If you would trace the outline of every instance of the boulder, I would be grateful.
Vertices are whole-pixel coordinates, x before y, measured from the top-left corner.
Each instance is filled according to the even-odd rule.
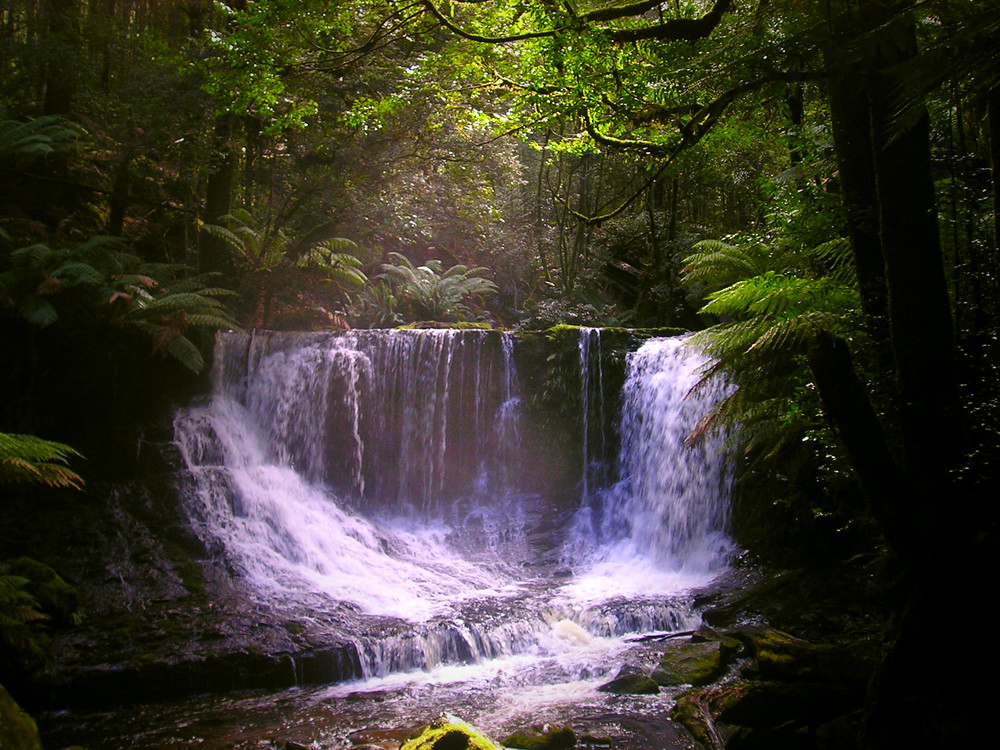
[[[513,733],[503,740],[503,745],[508,748],[514,748],[520,750],[568,750],[576,745],[576,737],[574,732],[569,726],[544,724],[546,725],[531,727]]]
[[[76,589],[70,585],[50,566],[28,557],[20,557],[3,562],[7,574],[22,577],[29,580],[23,589],[38,602],[38,609],[52,620],[54,624],[62,626],[72,624],[80,608],[80,596]]]
[[[501,746],[471,725],[450,714],[443,714],[440,718],[427,727],[418,735],[405,741],[399,750],[504,750]]]
[[[650,676],[660,686],[687,684],[696,685],[705,685],[720,676],[725,665],[721,640],[700,642],[676,642],[668,644],[659,663]]]
[[[708,688],[691,690],[679,695],[670,717],[682,724],[706,747],[758,747],[791,748],[798,747],[805,728],[814,728],[859,708],[865,695],[838,686],[825,683],[738,681]]]
[[[32,718],[20,708],[7,692],[4,687],[0,684],[0,747],[4,750],[43,750],[36,724]]]
[[[600,692],[619,694],[659,694],[659,685],[651,678],[643,674],[629,671],[625,668],[612,680],[603,684],[596,689]]]
[[[744,628],[738,631],[738,635],[749,643],[755,662],[747,671],[753,676],[766,680],[775,680],[841,683],[863,688],[866,684],[873,666],[869,658],[842,646],[812,643],[772,628]]]

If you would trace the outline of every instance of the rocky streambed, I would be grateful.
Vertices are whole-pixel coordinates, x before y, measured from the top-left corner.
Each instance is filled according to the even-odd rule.
[[[736,568],[694,594],[705,623],[682,635],[645,634],[594,644],[572,657],[519,654],[482,664],[453,664],[366,680],[351,679],[321,686],[302,681],[293,687],[259,685],[171,700],[149,700],[164,688],[155,681],[165,680],[176,687],[184,675],[218,673],[221,680],[268,674],[270,664],[276,681],[295,674],[316,650],[294,650],[311,638],[294,620],[265,622],[248,611],[227,621],[232,612],[210,614],[229,635],[207,639],[219,650],[196,670],[191,659],[150,664],[146,669],[108,665],[107,673],[128,672],[141,703],[114,702],[112,693],[94,694],[93,674],[75,688],[91,692],[76,708],[42,711],[37,716],[46,747],[131,748],[189,747],[212,748],[423,748],[480,747],[471,741],[440,735],[430,744],[415,744],[423,729],[444,713],[459,716],[492,741],[509,748],[735,748],[852,748],[878,646],[877,619],[850,575],[779,573]],[[264,629],[271,639],[259,642],[280,649],[274,653],[239,642]],[[796,637],[776,625],[809,637]]]

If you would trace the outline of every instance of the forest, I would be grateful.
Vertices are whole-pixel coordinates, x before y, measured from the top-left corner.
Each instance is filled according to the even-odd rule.
[[[50,497],[129,477],[136,470],[135,441],[172,407],[206,388],[215,330],[375,330],[400,326],[543,331],[558,326],[688,329],[735,390],[702,419],[691,439],[726,430],[734,464],[737,537],[764,561],[783,567],[841,566],[885,601],[879,664],[868,686],[863,720],[847,748],[948,747],[975,742],[989,722],[987,677],[967,644],[986,633],[988,587],[996,572],[996,488],[1000,479],[1000,210],[1000,3],[995,0],[166,0],[6,0],[0,10],[0,343],[3,349],[0,466],[4,497],[37,495],[39,515]],[[0,582],[0,665],[6,669],[34,647],[42,613],[25,569],[3,564]],[[966,633],[945,632],[959,618]]]

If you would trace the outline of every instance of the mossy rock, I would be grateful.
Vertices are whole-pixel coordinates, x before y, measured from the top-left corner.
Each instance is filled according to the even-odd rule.
[[[2,685],[0,685],[0,747],[4,750],[43,750],[37,727],[33,719],[19,707]]]
[[[725,665],[722,643],[717,641],[696,642],[678,642],[669,644],[662,656],[659,664],[654,670],[651,677],[657,684],[662,686],[687,684],[696,685],[705,685],[720,676]]]
[[[643,674],[621,674],[614,679],[607,683],[603,684],[596,689],[601,692],[623,695],[656,694],[660,692],[659,685],[651,678]]]
[[[795,683],[768,681],[737,681],[709,688],[692,690],[679,695],[670,717],[683,724],[697,739],[706,732],[706,717],[714,724],[769,729],[785,726],[818,726],[857,709],[864,699],[864,695],[838,686],[819,683]]]
[[[531,727],[515,732],[502,741],[505,747],[521,750],[567,750],[576,746],[576,735],[570,727],[562,725],[555,726],[546,724],[540,727]]]
[[[440,329],[469,330],[492,330],[493,326],[489,323],[468,321],[452,322],[426,321],[420,321],[401,325],[396,327],[397,330],[417,330]]]
[[[401,746],[400,750],[504,750],[501,746],[471,725],[456,717],[445,713],[443,716],[426,728],[417,736],[409,739]]]
[[[865,684],[871,668],[870,664],[855,655],[847,648],[824,644],[816,644],[795,637],[782,631],[770,628],[743,629],[740,634],[749,644],[755,657],[754,676],[767,680],[840,682],[851,684]]]
[[[80,595],[74,587],[65,582],[52,567],[28,557],[21,557],[6,561],[5,566],[7,574],[24,578],[28,580],[23,589],[35,599],[41,612],[51,618],[52,622],[57,625],[71,624],[80,607]]]

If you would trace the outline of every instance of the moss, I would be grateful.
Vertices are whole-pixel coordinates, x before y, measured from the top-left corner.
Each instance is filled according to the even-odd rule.
[[[52,567],[28,557],[20,557],[6,562],[7,574],[29,579],[23,589],[37,601],[39,611],[51,618],[53,623],[59,625],[73,624],[80,610],[80,596],[76,589],[64,581]]]
[[[556,726],[546,725],[541,727],[532,727],[515,732],[503,740],[503,746],[510,748],[515,748],[519,750],[567,750],[575,746],[577,741],[575,734],[569,726]]]
[[[492,330],[493,326],[490,323],[465,321],[454,322],[420,321],[397,326],[395,330],[414,330],[437,329],[472,330]]]
[[[656,694],[660,692],[658,684],[651,678],[642,674],[624,674],[601,686],[596,689],[601,692],[625,695]]]
[[[471,725],[456,717],[445,713],[442,717],[426,728],[417,736],[409,739],[401,746],[400,750],[504,750],[501,746]]]
[[[0,748],[7,750],[43,750],[36,724],[32,718],[20,708],[7,692],[4,687],[0,684]]]
[[[676,643],[669,645],[652,677],[659,685],[675,685],[682,684],[703,685],[713,680],[720,675],[723,665],[721,642],[706,642],[704,643]]]

